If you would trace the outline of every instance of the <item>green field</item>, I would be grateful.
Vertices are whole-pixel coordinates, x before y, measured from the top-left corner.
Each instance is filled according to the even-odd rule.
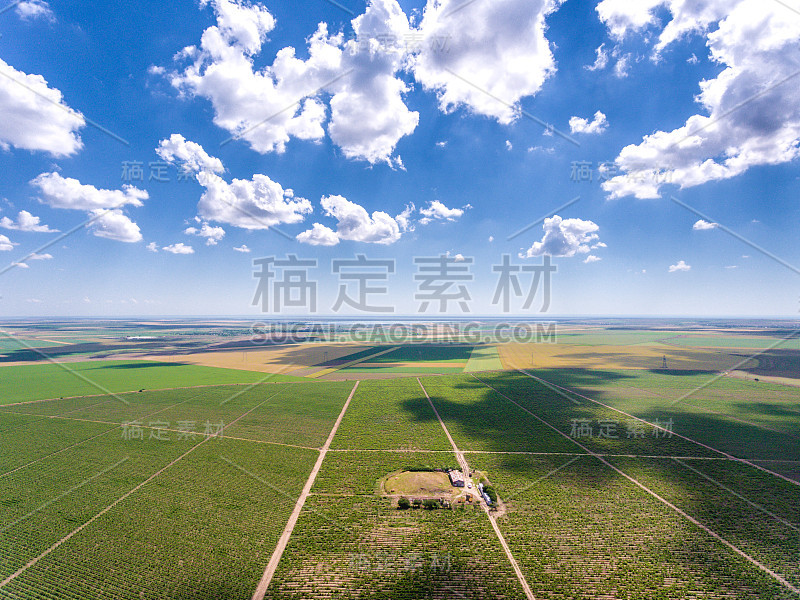
[[[715,600],[719,598],[789,600],[800,585],[800,486],[786,479],[800,476],[800,388],[724,377],[705,371],[538,369],[529,373],[499,371],[497,350],[488,346],[406,346],[375,359],[377,365],[398,362],[468,363],[468,373],[376,380],[337,382],[291,378],[284,382],[246,385],[267,377],[261,373],[149,362],[69,363],[79,374],[123,396],[110,395],[54,364],[0,368],[0,545],[0,599],[230,599],[251,598],[318,458],[322,463],[265,595],[271,599],[527,598],[523,580],[536,599],[567,600]],[[476,503],[444,509],[398,509],[394,499],[382,495],[379,482],[392,472],[460,467],[448,433],[470,467],[489,480],[502,501],[497,512]],[[350,397],[329,449],[325,444]]]
[[[294,377],[229,369],[169,363],[128,360],[124,361],[99,361],[0,367],[0,404],[83,395],[103,394],[106,390],[117,393],[147,389],[158,389],[234,383],[253,383],[261,381],[279,381],[300,380]]]
[[[471,372],[497,370],[502,370],[503,366],[499,356],[498,349],[494,346],[475,346],[473,349],[464,371],[465,372]]]

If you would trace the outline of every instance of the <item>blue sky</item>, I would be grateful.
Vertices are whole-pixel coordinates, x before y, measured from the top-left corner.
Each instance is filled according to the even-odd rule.
[[[330,270],[331,260],[364,255],[398,262],[387,288],[397,314],[417,313],[414,257],[472,257],[471,315],[497,314],[494,266],[507,253],[517,265],[538,265],[548,253],[559,269],[553,276],[549,315],[796,315],[800,307],[796,272],[779,261],[800,267],[797,142],[800,132],[800,89],[796,79],[800,15],[775,2],[706,0],[695,15],[675,0],[646,0],[632,8],[624,2],[490,0],[425,2],[364,1],[248,2],[219,1],[121,4],[24,1],[0,13],[0,210],[0,257],[3,269],[56,239],[54,244],[0,275],[0,314],[7,316],[257,315],[252,259],[290,254],[318,260],[319,314],[330,313],[340,283]],[[122,177],[125,164],[142,163],[143,180]],[[151,181],[151,162],[162,164],[169,181]],[[588,167],[593,180],[573,176],[578,162]],[[58,239],[93,216],[90,226]],[[526,315],[517,299],[512,313]]]

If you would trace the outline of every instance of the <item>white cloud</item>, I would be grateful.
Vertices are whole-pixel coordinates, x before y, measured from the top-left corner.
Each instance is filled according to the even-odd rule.
[[[242,246],[232,248],[236,251],[242,253],[250,253],[251,251],[249,247],[248,249],[248,246],[243,244]]]
[[[129,185],[124,185],[122,190],[99,189],[91,185],[85,185],[72,178],[63,178],[58,172],[41,173],[30,184],[39,188],[43,202],[54,208],[80,210],[88,211],[91,221],[88,228],[95,236],[130,243],[141,241],[142,237],[139,226],[123,213],[121,209],[124,205],[142,206],[142,201],[149,198],[148,192]]]
[[[527,152],[530,153],[538,152],[542,152],[546,154],[554,154],[556,148],[550,147],[538,146],[534,146],[528,147]]]
[[[194,250],[191,246],[181,243],[177,243],[161,248],[165,251],[174,254],[179,254],[184,255],[193,254]]]
[[[624,147],[615,161],[621,174],[602,184],[611,198],[632,195],[641,198],[658,198],[662,186],[671,182],[685,188],[738,176],[754,166],[782,164],[794,160],[800,153],[800,89],[794,76],[800,63],[800,30],[780,3],[751,0],[706,0],[702,2],[685,2],[681,0],[643,0],[639,2],[604,0],[596,9],[616,37],[658,24],[655,16],[656,8],[665,7],[673,17],[660,31],[654,49],[655,59],[670,44],[688,34],[696,32],[705,36],[711,59],[721,69],[717,77],[700,82],[697,98],[703,113],[690,116],[682,127],[669,131],[658,131],[644,137],[641,144]]]
[[[333,246],[339,243],[339,236],[331,229],[319,223],[314,223],[311,229],[300,233],[295,237],[299,242],[317,246]]]
[[[574,116],[569,119],[569,124],[571,133],[598,134],[602,133],[606,130],[608,123],[605,114],[598,110],[594,115],[593,119],[591,122],[587,119]]]
[[[0,220],[0,227],[11,230],[16,230],[26,232],[38,232],[47,233],[58,232],[58,229],[51,229],[46,225],[40,224],[40,218],[33,215],[29,211],[21,210],[18,214],[16,222],[8,217],[2,217]]]
[[[341,240],[345,240],[386,245],[391,244],[399,240],[401,236],[400,226],[396,220],[388,214],[382,211],[374,211],[371,215],[361,206],[338,195],[333,195],[321,198],[321,203],[326,215],[337,220],[336,236]],[[318,229],[319,234],[327,233]],[[326,238],[331,239],[328,233]]]
[[[496,0],[491,2],[475,1],[468,4],[459,0],[427,0],[419,30],[427,41],[413,60],[412,69],[417,80],[425,89],[436,91],[441,111],[448,113],[463,105],[475,113],[494,118],[507,125],[519,117],[519,99],[539,92],[545,80],[557,70],[549,42],[545,36],[545,18],[559,6],[559,0]]]
[[[54,20],[54,15],[48,3],[42,0],[26,0],[16,4],[16,11],[19,17],[24,20],[29,20],[39,18],[50,20]]]
[[[449,208],[438,200],[430,201],[428,206],[420,209],[420,214],[424,217],[419,220],[420,224],[424,225],[437,220],[455,221],[464,215],[465,210],[471,208],[469,204],[462,208]]]
[[[82,148],[82,142],[77,131],[86,125],[83,116],[66,105],[59,90],[48,87],[47,81],[40,75],[24,73],[15,69],[0,59],[0,92],[0,113],[3,117],[0,121],[0,148],[7,149],[12,146],[21,149],[35,151],[43,151],[57,157],[70,156]]]
[[[149,198],[148,192],[129,185],[124,185],[121,190],[115,190],[99,189],[91,185],[83,185],[77,179],[69,178],[64,178],[57,172],[39,174],[30,184],[40,189],[42,196],[41,200],[53,208],[84,210],[92,210],[106,208],[120,208],[127,204],[138,207],[142,206],[142,201]]]
[[[154,253],[159,251],[158,246],[155,242],[150,242],[146,247],[148,251],[154,252]]]
[[[730,265],[723,267],[726,269],[735,269],[739,267],[736,265]]]
[[[206,189],[198,204],[198,213],[204,219],[228,224],[245,229],[266,229],[284,223],[292,224],[302,222],[307,214],[314,210],[308,200],[294,196],[292,190],[286,189],[263,174],[254,174],[250,180],[234,179],[229,184],[216,174],[201,171],[197,176],[198,182]]]
[[[415,226],[411,221],[411,217],[416,208],[413,202],[405,206],[404,210],[399,214],[395,218],[402,232],[412,232],[415,230]]]
[[[544,236],[542,240],[534,243],[521,257],[526,258],[540,256],[545,254],[558,257],[571,257],[578,253],[588,254],[593,247],[599,247],[599,243],[591,244],[599,239],[597,232],[600,227],[592,221],[575,218],[563,220],[560,216],[556,215],[543,221]]]
[[[31,255],[26,258],[26,260],[50,260],[54,258],[51,254],[47,253],[40,254],[36,253],[32,253]]]
[[[142,241],[142,235],[139,227],[120,210],[116,209],[112,210],[96,209],[89,213],[95,218],[89,226],[90,229],[95,236],[122,242],[131,243]]]
[[[508,140],[506,140],[505,143],[506,148],[509,152],[510,151],[514,148],[513,147],[512,143]]]
[[[352,20],[352,26],[357,39],[345,42],[341,62],[342,71],[352,70],[351,74],[331,85],[333,95],[330,101],[331,119],[328,129],[331,140],[342,149],[345,157],[366,160],[371,163],[385,162],[402,167],[392,156],[395,147],[401,138],[413,133],[419,123],[419,113],[408,109],[403,98],[409,87],[394,74],[405,66],[404,41],[410,33],[408,20],[396,0],[371,0],[364,14]],[[369,39],[369,48],[364,48],[359,39]]]
[[[465,260],[465,258],[462,253],[458,253],[454,255],[455,262],[464,262]]]
[[[13,266],[23,269],[28,269],[30,268],[29,265],[23,262],[15,262],[10,264]]]
[[[192,227],[187,228],[184,233],[188,235],[193,235],[206,238],[206,245],[210,246],[215,245],[224,238],[225,234],[224,228],[212,226],[205,222],[203,222],[200,228]]]
[[[607,66],[608,62],[608,53],[605,48],[605,44],[602,44],[595,50],[596,54],[595,62],[591,65],[584,66],[585,69],[590,71],[603,70]]]
[[[161,140],[155,152],[165,161],[172,164],[178,164],[187,172],[196,173],[200,171],[205,171],[215,173],[221,173],[225,171],[220,159],[208,155],[201,145],[187,140],[180,134],[172,134],[169,139]]]
[[[583,263],[588,264],[601,261],[602,259],[599,257],[589,254],[586,258],[583,262]]]
[[[178,56],[193,61],[180,72],[170,74],[172,84],[183,93],[204,97],[213,104],[215,124],[247,142],[258,153],[284,152],[289,139],[321,140],[325,135],[326,107],[320,97],[330,95],[330,120],[327,128],[331,139],[349,158],[400,165],[392,154],[399,139],[413,132],[418,122],[418,113],[409,111],[402,99],[408,87],[394,74],[403,67],[404,54],[395,41],[405,39],[409,29],[408,20],[395,0],[372,0],[364,14],[354,19],[351,24],[359,40],[369,40],[366,46],[356,40],[345,41],[343,34],[329,35],[323,22],[308,40],[307,60],[297,58],[295,48],[287,47],[279,50],[272,64],[257,70],[254,65],[267,35],[275,26],[275,20],[262,5],[246,5],[242,0],[211,0],[218,22],[204,31],[199,48],[188,47]]]
[[[393,154],[400,139],[415,132],[420,116],[405,105],[405,94],[411,89],[397,74],[408,70],[425,89],[436,92],[442,112],[451,112],[460,106],[508,125],[520,116],[519,100],[537,93],[556,68],[549,42],[545,36],[547,15],[556,10],[563,0],[503,0],[463,3],[458,0],[428,0],[417,28],[412,28],[407,17],[396,0],[368,0],[365,12],[350,22],[355,39],[346,39],[343,33],[330,34],[324,22],[305,41],[306,48],[283,47],[270,59],[263,46],[268,34],[277,26],[274,18],[262,5],[246,4],[244,0],[202,0],[201,6],[213,6],[217,23],[203,31],[199,46],[188,46],[176,55],[180,68],[166,75],[181,94],[209,99],[214,111],[214,123],[261,153],[284,152],[291,138],[318,141],[327,135],[347,158],[403,168],[401,159]],[[421,43],[408,43],[420,36]]]
[[[677,264],[670,265],[667,271],[671,273],[676,272],[683,272],[691,270],[691,266],[687,264],[682,260],[679,260]]]
[[[41,299],[33,298],[32,298],[25,300],[29,303],[38,304],[42,302]]]
[[[494,236],[489,236],[488,240],[490,243],[494,241]]]
[[[13,250],[14,246],[18,244],[11,241],[7,236],[0,234],[0,251],[9,251]]]
[[[706,230],[711,230],[717,228],[719,224],[706,221],[701,219],[694,223],[693,230],[699,231]]]
[[[303,198],[295,197],[293,190],[284,188],[264,174],[254,174],[250,180],[234,179],[229,184],[217,174],[225,171],[221,160],[209,155],[200,144],[186,140],[178,134],[174,134],[167,140],[162,140],[156,152],[169,163],[182,162],[189,169],[196,172],[196,180],[206,189],[198,204],[198,213],[203,220],[224,223],[247,229],[266,229],[284,223],[292,224],[302,222],[307,214],[314,212],[311,203]],[[207,244],[212,245],[224,236],[222,228],[205,225],[199,230],[191,226],[185,233],[199,235],[208,238]]]
[[[630,66],[631,54],[625,54],[618,58],[614,66],[613,72],[614,76],[621,79],[627,77],[629,73]]]
[[[438,141],[440,142],[436,142],[436,146],[443,148],[447,146],[448,142],[449,141]]]

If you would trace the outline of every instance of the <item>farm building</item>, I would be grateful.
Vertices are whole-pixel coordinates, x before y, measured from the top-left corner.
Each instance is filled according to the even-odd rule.
[[[463,474],[458,470],[451,470],[448,474],[452,485],[455,487],[465,487],[465,482]]]

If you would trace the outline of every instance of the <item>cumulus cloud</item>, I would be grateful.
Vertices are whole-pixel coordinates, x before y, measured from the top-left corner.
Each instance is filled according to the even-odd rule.
[[[166,252],[174,254],[188,255],[194,253],[194,249],[190,246],[183,243],[177,243],[161,248]]]
[[[30,269],[29,265],[23,262],[14,262],[13,261],[12,266],[17,267],[23,269]]]
[[[47,253],[37,254],[39,253],[32,253],[31,255],[26,258],[26,260],[50,260],[54,258],[51,254]]]
[[[7,236],[0,234],[0,251],[9,251],[13,250],[14,246],[18,244],[11,241]]]
[[[441,111],[448,113],[462,106],[475,113],[497,119],[500,123],[509,124],[519,117],[519,99],[537,93],[556,68],[549,42],[545,36],[547,15],[558,8],[561,0],[502,0],[464,3],[460,0],[427,0],[419,30],[423,37],[429,41],[413,59],[412,69],[416,79],[425,89],[436,91]],[[437,44],[440,39],[447,43]]]
[[[177,164],[187,172],[196,173],[202,171],[217,173],[222,173],[224,168],[220,159],[208,155],[201,145],[187,140],[180,134],[173,134],[167,139],[161,140],[156,152],[163,160],[172,164]]]
[[[0,121],[0,148],[5,149],[13,147],[26,150],[46,152],[56,157],[72,156],[82,148],[82,141],[77,132],[86,125],[83,115],[65,105],[61,91],[48,86],[47,82],[41,75],[27,74],[12,67],[0,59],[0,92],[0,113],[3,117]]]
[[[605,114],[598,110],[594,115],[592,122],[587,119],[574,116],[569,119],[569,124],[571,133],[598,134],[602,133],[606,130],[608,123]]]
[[[547,78],[557,70],[546,32],[546,17],[560,6],[562,0],[503,0],[463,3],[458,0],[428,0],[417,26],[412,25],[396,0],[368,0],[365,12],[350,21],[355,39],[346,39],[342,33],[329,34],[327,25],[321,22],[300,51],[290,46],[279,49],[271,61],[264,51],[264,43],[277,22],[261,4],[247,4],[242,0],[204,0],[200,6],[212,6],[218,22],[204,31],[198,46],[188,46],[175,56],[180,68],[167,74],[173,86],[185,95],[209,99],[214,110],[214,123],[259,152],[284,152],[291,138],[318,141],[327,135],[347,158],[402,167],[402,161],[394,153],[399,140],[415,132],[420,115],[406,106],[405,97],[410,88],[398,74],[409,71],[424,89],[436,92],[441,110],[449,113],[460,106],[508,125],[520,116],[519,100],[538,92]]]
[[[679,260],[677,264],[670,265],[667,271],[671,273],[676,272],[683,272],[691,270],[691,265],[686,264],[684,260]]]
[[[673,183],[685,188],[738,176],[754,166],[782,164],[794,160],[800,153],[800,88],[795,77],[800,59],[800,33],[795,20],[786,17],[785,8],[778,3],[762,3],[755,0],[705,0],[701,2],[684,2],[680,0],[643,0],[639,2],[604,0],[596,9],[614,37],[619,38],[654,27],[660,28],[653,51],[655,59],[671,44],[690,33],[705,35],[711,58],[721,69],[717,77],[699,82],[700,92],[696,98],[702,112],[689,117],[681,127],[644,136],[642,143],[624,147],[615,161],[621,174],[602,184],[611,198],[633,195],[639,198],[656,198],[664,184]],[[662,29],[655,13],[662,9],[668,11],[672,18]]]
[[[263,174],[254,174],[250,180],[234,179],[229,183],[218,174],[224,172],[224,167],[220,159],[210,156],[199,144],[188,141],[178,134],[173,134],[170,138],[161,141],[156,151],[166,162],[183,164],[195,172],[197,182],[206,189],[198,204],[198,213],[203,220],[224,223],[246,229],[266,229],[284,223],[292,224],[301,222],[313,209],[309,201],[295,196],[293,190],[286,189]],[[208,226],[195,231],[185,231],[190,234],[201,235],[215,242],[206,242],[212,245],[224,235],[224,230]]]
[[[142,235],[139,226],[135,223],[120,210],[116,209],[112,210],[96,209],[90,213],[94,219],[89,226],[89,228],[95,236],[122,242],[131,243],[142,241]]]
[[[141,241],[142,237],[140,229],[121,209],[124,205],[142,206],[142,201],[149,198],[148,192],[125,184],[121,190],[100,189],[71,178],[64,178],[57,172],[39,174],[30,184],[39,188],[43,202],[54,208],[88,211],[91,222],[88,228],[95,236],[130,243]]]
[[[711,230],[717,228],[719,224],[706,221],[702,219],[694,223],[693,230],[699,231],[706,230]]]
[[[556,215],[543,221],[544,236],[541,241],[536,242],[520,257],[525,258],[546,255],[557,257],[571,257],[577,254],[588,254],[591,249],[604,247],[598,240],[600,236],[596,233],[600,227],[592,221],[575,218],[569,219],[564,219]]]
[[[83,210],[92,210],[104,208],[120,208],[127,204],[138,207],[142,206],[142,201],[149,198],[148,192],[129,185],[124,185],[121,190],[99,189],[91,185],[83,185],[79,180],[72,178],[64,178],[57,172],[41,174],[31,181],[31,185],[38,187],[42,195],[41,200],[53,208]]]
[[[29,211],[21,210],[18,214],[16,221],[7,217],[0,218],[0,227],[11,230],[16,230],[26,232],[36,232],[47,233],[58,232],[58,229],[52,229],[48,226],[40,223],[40,218],[33,215]]]
[[[189,227],[183,232],[188,235],[193,235],[206,238],[206,245],[210,246],[215,245],[225,237],[225,231],[223,228],[209,225],[207,222],[202,222],[200,227]]]
[[[336,232],[328,227],[318,223],[314,223],[311,229],[305,231],[296,236],[296,239],[302,243],[318,246],[333,246],[339,243],[339,238]]]
[[[303,198],[295,197],[292,190],[286,189],[263,174],[254,174],[250,180],[234,179],[229,184],[216,174],[201,171],[197,176],[198,182],[206,189],[198,204],[198,213],[204,219],[228,224],[245,229],[266,229],[284,223],[290,224],[302,222],[307,214],[311,213],[313,209],[310,202]]]
[[[395,74],[404,64],[404,55],[396,42],[405,38],[409,30],[407,18],[395,0],[371,0],[364,14],[351,21],[358,40],[345,41],[343,34],[329,35],[324,22],[307,41],[307,60],[297,58],[295,47],[286,47],[278,51],[271,65],[258,69],[254,65],[267,35],[275,26],[275,20],[264,6],[246,4],[240,0],[211,0],[201,3],[213,5],[218,24],[204,30],[199,47],[186,47],[178,56],[192,61],[180,71],[170,74],[172,84],[183,93],[208,98],[215,111],[214,122],[261,153],[284,152],[289,139],[321,140],[324,136],[328,110],[322,98],[330,95],[330,119],[327,123],[328,136],[350,158],[400,165],[392,154],[399,139],[413,132],[418,122],[418,113],[408,110],[402,98],[409,88]]]
[[[155,252],[154,253],[159,251],[158,246],[155,242],[150,242],[146,247],[148,251],[153,252]]]
[[[583,263],[588,264],[601,261],[602,260],[600,257],[593,255],[589,254],[584,260]]]
[[[345,240],[386,245],[391,244],[399,240],[401,236],[401,229],[396,219],[382,211],[374,211],[371,215],[361,206],[338,195],[322,197],[321,202],[325,215],[337,219],[337,227],[335,231],[319,223],[315,223],[311,229],[300,234],[297,239],[302,242],[317,245],[335,245],[338,241]]]
[[[250,253],[251,251],[249,247],[248,246],[243,244],[242,246],[232,248],[236,251],[242,253]]]
[[[420,224],[425,225],[431,222],[439,220],[450,221],[455,221],[462,217],[465,211],[471,207],[471,205],[466,205],[462,208],[449,208],[438,200],[430,201],[428,206],[420,209],[421,219],[419,220]]]
[[[50,20],[54,20],[54,15],[48,3],[42,0],[24,0],[24,1],[17,3],[15,9],[19,17],[24,20],[30,20],[40,18]]]
[[[383,211],[374,211],[370,216],[362,206],[337,195],[322,197],[321,203],[326,215],[334,218],[338,221],[336,233],[340,239],[345,240],[382,244],[391,244],[399,240],[401,235],[400,228],[396,220]]]

